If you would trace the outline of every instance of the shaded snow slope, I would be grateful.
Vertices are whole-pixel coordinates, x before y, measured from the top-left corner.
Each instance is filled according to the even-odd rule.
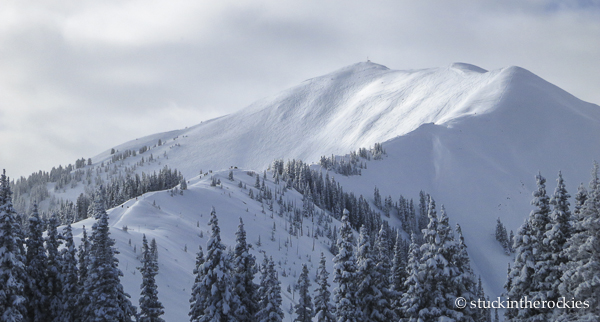
[[[307,219],[304,225],[304,236],[292,237],[286,231],[286,219],[277,215],[279,207],[276,203],[273,217],[268,209],[263,213],[261,204],[248,196],[249,189],[254,189],[255,177],[248,176],[245,171],[234,170],[234,182],[227,180],[229,171],[216,172],[209,176],[197,177],[191,180],[189,189],[180,194],[171,195],[169,191],[152,192],[126,202],[122,205],[108,211],[111,238],[116,240],[116,247],[119,251],[119,267],[124,274],[121,280],[134,305],[139,306],[141,275],[137,268],[141,266],[140,259],[143,233],[150,240],[155,238],[158,246],[159,273],[157,279],[159,298],[165,308],[164,321],[188,321],[189,301],[194,280],[193,272],[198,246],[202,246],[205,256],[211,229],[208,225],[211,207],[215,207],[221,230],[221,237],[224,244],[233,249],[240,217],[244,221],[248,244],[253,244],[251,252],[256,256],[258,265],[262,263],[264,254],[272,256],[281,282],[283,303],[282,308],[285,312],[285,321],[291,321],[288,310],[295,296],[297,302],[298,295],[287,291],[288,286],[296,284],[302,268],[301,264],[306,262],[313,278],[316,274],[322,251],[327,256],[329,273],[333,271],[332,256],[329,252],[329,239],[321,237],[313,241],[311,232],[318,226]],[[73,235],[79,240],[82,236],[82,228],[85,224],[89,237],[94,220],[90,218],[73,224]],[[302,197],[298,192],[290,190],[283,195],[284,201],[302,205]],[[281,189],[284,185],[276,185],[269,177],[265,182],[267,187],[273,191]],[[222,186],[210,187],[211,175],[222,180]],[[238,188],[239,180],[247,184],[247,189]],[[275,222],[275,241],[270,239]],[[260,274],[256,274],[256,280],[258,284]],[[256,245],[260,237],[261,246]],[[332,223],[339,227],[339,222]]]
[[[361,147],[366,147],[411,132],[424,123],[448,124],[457,119],[469,115],[484,114],[497,109],[513,74],[513,68],[502,69],[489,72],[475,66],[459,63],[449,67],[407,71],[394,71],[370,61],[349,66],[329,74],[308,80],[275,96],[261,100],[236,113],[202,123],[191,128],[154,135],[129,142],[117,147],[118,150],[137,149],[145,145],[154,146],[160,137],[166,144],[153,151],[154,156],[168,154],[169,163],[181,170],[187,178],[197,175],[200,169],[218,169],[231,166],[256,169],[266,168],[274,158],[298,158],[309,162],[316,161],[321,155],[344,154]],[[108,151],[92,159],[97,163],[110,157]]]
[[[489,296],[499,296],[506,276],[506,264],[510,261],[494,238],[495,219],[499,216],[509,230],[516,230],[530,212],[531,193],[535,188],[534,176],[539,170],[546,177],[548,194],[553,193],[557,172],[561,169],[572,196],[580,182],[588,182],[592,161],[600,159],[600,107],[580,100],[522,68],[510,67],[489,72],[475,66],[459,63],[443,68],[408,71],[396,71],[368,62],[356,64],[326,75],[308,80],[275,96],[261,100],[238,112],[188,128],[138,139],[116,147],[120,151],[150,146],[151,150],[123,162],[131,165],[152,153],[157,161],[140,166],[135,170],[149,172],[167,165],[181,170],[186,178],[193,178],[201,171],[226,169],[232,166],[256,170],[263,170],[276,158],[316,161],[322,155],[341,154],[382,141],[389,155],[384,160],[370,162],[362,176],[336,177],[345,189],[372,198],[376,184],[384,196],[391,195],[396,201],[400,194],[416,199],[419,189],[431,193],[439,204],[444,204],[452,221],[462,225],[474,267],[483,279]],[[240,212],[244,213],[247,206],[237,199],[207,187],[207,181],[201,181],[182,197],[171,197],[164,193],[149,195],[164,198],[160,212],[139,200],[129,210],[117,209],[112,213],[131,228],[138,225],[138,232],[129,231],[139,243],[143,231],[160,240],[162,258],[170,261],[162,266],[161,294],[172,286],[173,290],[163,301],[188,301],[191,273],[181,273],[192,268],[197,217],[201,212],[200,226],[207,224],[210,205],[217,203],[217,213],[228,213],[235,226]],[[248,230],[269,232],[272,221],[263,221]],[[129,291],[138,287],[139,281],[125,273]],[[188,311],[175,313],[170,309],[169,320],[183,320]],[[95,164],[111,159],[108,151],[93,158]],[[224,239],[231,245],[234,228],[229,228]],[[188,255],[182,251],[184,243],[188,243]],[[165,143],[154,147],[159,138]],[[128,235],[120,238],[122,245]],[[316,255],[311,259],[316,267]],[[154,220],[144,217],[147,212]],[[113,227],[121,228],[121,221]]]
[[[464,116],[443,124],[423,124],[416,131],[383,143],[389,157],[379,162],[372,162],[360,177],[337,178],[345,188],[350,187],[357,193],[372,197],[374,186],[378,186],[382,196],[391,195],[396,201],[400,194],[417,198],[415,191],[422,189],[431,194],[439,204],[444,204],[452,223],[461,223],[475,271],[482,276],[488,295],[493,298],[500,296],[506,277],[507,263],[514,259],[505,255],[500,245],[495,239],[496,218],[500,217],[509,230],[516,231],[533,208],[530,204],[532,193],[536,188],[535,176],[539,170],[547,180],[546,189],[550,197],[554,192],[558,171],[562,171],[569,193],[574,196],[580,183],[588,184],[593,161],[600,160],[600,109],[597,105],[584,103],[523,69],[513,67],[504,71],[510,80],[496,109],[484,115]]]

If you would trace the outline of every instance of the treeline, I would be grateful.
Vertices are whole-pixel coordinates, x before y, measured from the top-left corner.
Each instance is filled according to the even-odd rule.
[[[105,210],[103,196],[100,189],[95,197],[90,212],[96,220],[88,237],[84,228],[82,241],[77,249],[74,243],[70,224],[65,227],[61,235],[58,231],[59,221],[55,214],[50,217],[46,225],[40,216],[35,205],[29,218],[27,232],[22,231],[17,213],[12,206],[10,186],[4,172],[0,178],[0,295],[0,315],[3,321],[103,321],[163,321],[160,317],[163,313],[162,306],[158,300],[154,278],[158,272],[156,243],[154,239],[149,247],[144,235],[141,270],[143,282],[141,287],[140,312],[133,306],[119,279],[123,274],[118,265],[114,240],[109,237],[108,215]],[[44,230],[47,226],[47,232],[44,238]]]
[[[599,166],[595,162],[588,189],[581,184],[575,196],[575,203],[572,209],[569,201],[570,195],[567,191],[561,172],[559,172],[554,193],[549,197],[546,191],[546,179],[540,174],[536,175],[537,189],[533,193],[532,205],[536,207],[515,234],[513,247],[515,258],[513,265],[508,267],[508,277],[505,286],[507,297],[513,300],[525,299],[537,304],[524,308],[508,308],[505,313],[507,321],[600,321],[600,189]]]

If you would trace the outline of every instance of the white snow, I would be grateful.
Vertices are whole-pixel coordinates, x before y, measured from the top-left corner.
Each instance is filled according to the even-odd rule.
[[[335,176],[347,192],[351,191],[372,200],[374,186],[378,187],[383,197],[391,195],[396,202],[401,195],[417,200],[419,189],[430,193],[440,205],[444,204],[451,221],[460,223],[476,273],[481,274],[487,294],[492,298],[500,296],[510,258],[505,255],[494,234],[497,216],[509,230],[516,230],[532,208],[529,204],[535,185],[534,175],[540,170],[548,181],[548,193],[553,192],[558,171],[562,170],[569,192],[574,195],[580,182],[587,182],[593,159],[600,160],[600,106],[581,101],[522,68],[512,67],[488,71],[472,65],[457,63],[445,68],[404,71],[397,71],[369,62],[356,64],[326,75],[308,80],[275,96],[261,100],[238,112],[185,129],[157,134],[125,143],[115,148],[120,151],[150,145],[151,150],[122,162],[131,165],[152,153],[156,161],[137,168],[136,172],[156,170],[167,164],[182,171],[186,179],[194,178],[183,196],[160,192],[146,194],[110,211],[112,236],[117,239],[125,286],[135,304],[139,295],[140,275],[136,270],[143,232],[149,239],[156,238],[159,248],[159,296],[164,305],[168,321],[186,321],[193,278],[192,274],[198,243],[204,247],[209,234],[207,224],[211,206],[216,207],[224,243],[233,247],[239,217],[243,217],[249,243],[255,243],[260,235],[263,246],[253,249],[258,262],[262,262],[261,250],[273,256],[279,270],[286,267],[297,275],[282,278],[283,309],[286,313],[293,296],[286,291],[288,285],[296,281],[303,262],[312,259],[309,267],[313,277],[321,251],[326,251],[332,273],[331,256],[319,239],[313,252],[311,239],[306,236],[294,241],[290,249],[279,250],[279,244],[269,239],[274,220],[277,225],[277,238],[286,238],[284,219],[263,214],[259,205],[236,185],[241,178],[251,188],[255,180],[240,170],[235,171],[235,183],[227,180],[228,169],[218,173],[225,188],[210,187],[210,176],[196,177],[200,171],[227,169],[233,166],[256,170],[265,169],[275,158],[298,159],[314,163],[322,155],[341,154],[382,141],[389,155],[380,161],[370,161],[361,176]],[[110,159],[109,150],[93,158],[95,165]],[[300,202],[299,193],[289,191],[286,196]],[[88,219],[76,225],[90,227],[92,222]],[[138,245],[137,253],[127,244]],[[161,138],[164,145],[153,147]],[[204,240],[197,236],[204,229]],[[80,236],[80,228],[73,233]]]

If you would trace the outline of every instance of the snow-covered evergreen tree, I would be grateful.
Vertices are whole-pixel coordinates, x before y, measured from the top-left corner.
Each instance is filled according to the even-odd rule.
[[[139,305],[140,311],[138,319],[139,322],[165,322],[161,317],[164,313],[164,308],[158,297],[158,292],[155,278],[158,273],[158,266],[157,257],[158,259],[157,247],[155,239],[152,239],[151,245],[150,247],[144,233],[142,243],[142,258],[141,260],[142,266],[138,268],[142,274],[141,295],[139,301]]]
[[[338,284],[334,291],[334,302],[336,306],[336,310],[337,322],[354,322],[361,321],[360,309],[357,304],[356,292],[357,288],[357,270],[356,261],[354,253],[353,238],[352,228],[350,227],[348,210],[344,209],[342,219],[342,223],[339,234],[339,238],[337,242],[338,253],[334,258],[334,282]]]
[[[404,257],[402,243],[402,239],[398,233],[394,248],[394,253],[392,261],[392,266],[389,279],[390,289],[392,301],[391,302],[391,307],[398,319],[404,318],[401,307],[401,299],[406,290],[405,285],[407,275],[406,262],[404,262]]]
[[[66,245],[60,250],[60,254],[62,266],[61,282],[62,286],[62,297],[63,309],[60,314],[59,321],[66,322],[76,321],[77,302],[79,294],[77,259],[76,249],[74,243],[71,225],[69,223],[63,230],[62,234]]]
[[[356,275],[357,281],[357,287],[355,295],[358,308],[361,312],[361,321],[373,321],[373,314],[377,300],[376,296],[381,294],[381,290],[377,288],[381,285],[376,285],[375,276],[376,272],[375,269],[376,263],[373,257],[373,250],[371,246],[370,238],[366,227],[363,225],[360,229],[357,256],[357,271]]]
[[[28,319],[32,321],[42,320],[47,316],[48,304],[48,287],[46,283],[47,267],[47,258],[46,251],[44,244],[43,230],[45,225],[39,215],[37,204],[34,204],[32,213],[29,219],[29,231],[26,242],[27,249],[26,262],[27,282],[25,286],[25,294],[27,298],[27,307]]]
[[[332,322],[336,321],[334,312],[335,310],[334,306],[330,303],[330,299],[329,284],[328,280],[329,274],[326,269],[326,258],[322,252],[321,257],[319,265],[317,272],[317,280],[316,282],[318,286],[315,297],[315,314],[318,322]]]
[[[55,212],[53,213],[48,221],[48,227],[46,240],[47,262],[47,267],[46,282],[48,293],[48,310],[44,320],[51,321],[57,321],[62,314],[63,307],[62,298],[62,268],[63,264],[59,252],[59,248],[62,243],[62,237],[58,232],[59,220]]]
[[[514,246],[515,250],[515,260],[513,266],[509,272],[506,293],[508,299],[520,299],[530,295],[533,289],[532,278],[535,272],[535,261],[534,256],[536,244],[534,235],[532,237],[532,230],[527,219],[516,233]],[[510,321],[520,321],[533,315],[530,308],[508,308],[505,312],[505,317]]]
[[[12,205],[12,194],[8,180],[4,170],[0,177],[0,316],[3,321],[14,322],[25,321],[27,314],[26,299],[24,291],[25,284],[27,283],[27,274],[25,270],[25,253],[23,245],[23,237],[17,214]]]
[[[500,243],[503,248],[506,255],[509,255],[511,252],[509,244],[509,240],[506,228],[505,227],[501,221],[499,217],[498,216],[497,221],[495,236],[496,234],[496,240]]]
[[[280,306],[282,302],[280,281],[279,281],[277,272],[276,272],[272,258],[267,259],[265,254],[265,257],[261,270],[260,285],[258,291],[260,302],[260,308],[256,315],[256,322],[279,322],[283,321],[284,313]]]
[[[204,313],[205,306],[205,302],[209,293],[209,291],[203,283],[204,276],[202,272],[202,267],[205,261],[202,247],[200,244],[196,259],[196,264],[193,273],[195,277],[194,285],[192,287],[192,291],[190,301],[190,311],[188,315],[190,316],[190,321],[198,321]]]
[[[457,297],[462,297],[466,299],[468,304],[471,300],[476,300],[475,274],[474,274],[470,264],[470,259],[467,252],[467,246],[465,243],[461,228],[459,224],[456,224],[456,232],[457,236],[456,245],[457,248],[452,260],[457,267],[458,275],[453,279],[453,284],[457,289],[455,293]],[[477,322],[482,320],[477,314],[479,314],[469,306],[468,306],[460,311],[464,316],[459,321],[473,321]]]
[[[407,291],[402,294],[401,303],[401,309],[402,315],[407,322],[414,322],[423,321],[420,316],[420,312],[425,291],[422,281],[422,275],[420,271],[421,264],[420,260],[421,256],[420,247],[416,242],[416,237],[414,233],[411,237],[411,243],[409,249],[409,255],[406,268],[407,276],[404,287]]]
[[[218,321],[223,322],[227,321],[232,322],[237,320],[234,313],[238,301],[232,289],[232,268],[231,259],[224,244],[221,241],[219,225],[214,206],[211,211],[211,217],[209,224],[211,227],[211,235],[207,243],[207,254],[198,274],[202,276],[201,284],[203,284],[207,293],[199,295],[205,297],[203,314],[199,316],[192,316],[190,321],[209,322]]]
[[[561,318],[565,321],[600,321],[600,202],[600,188],[599,167],[598,163],[594,163],[589,189],[588,196],[578,214],[573,221],[573,234],[566,244],[565,254],[568,260],[559,287],[561,295],[568,299],[587,300],[590,307],[582,310],[565,310]]]
[[[104,197],[99,189],[96,194],[92,205],[93,215],[97,220],[92,229],[91,243],[91,247],[89,255],[90,261],[82,296],[87,297],[88,305],[83,309],[82,316],[82,320],[87,321],[130,321],[134,319],[136,314],[136,310],[129,300],[129,295],[125,293],[119,278],[124,275],[118,267],[118,260],[115,256],[117,251],[114,247],[115,241],[110,237],[108,219],[108,215],[104,207]]]
[[[240,216],[240,223],[236,235],[236,243],[233,258],[233,280],[234,290],[240,302],[236,309],[235,314],[239,321],[254,321],[256,313],[258,312],[258,303],[257,292],[258,286],[254,282],[254,278],[257,271],[255,257],[250,253],[250,249],[246,239],[246,233],[243,222]]]
[[[297,287],[299,295],[298,302],[294,307],[296,316],[293,322],[311,322],[313,317],[315,313],[313,304],[309,289],[311,285],[309,277],[309,273],[308,268],[305,263],[302,266],[302,271],[300,275],[297,283]]]
[[[557,180],[557,186],[550,202],[553,207],[550,217],[550,222],[543,241],[544,249],[546,253],[536,264],[542,274],[537,279],[542,283],[535,297],[536,300],[547,300],[556,301],[560,298],[560,293],[558,288],[562,274],[563,265],[567,263],[567,259],[564,253],[565,242],[570,238],[572,233],[571,224],[572,216],[569,207],[569,196],[561,173],[559,172]],[[550,312],[542,312],[541,315],[547,319],[551,318]]]

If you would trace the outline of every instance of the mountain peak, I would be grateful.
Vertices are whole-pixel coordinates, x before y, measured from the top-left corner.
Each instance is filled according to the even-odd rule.
[[[479,67],[471,64],[465,63],[458,62],[451,64],[450,67],[451,68],[465,72],[488,73],[487,72],[489,71]]]

